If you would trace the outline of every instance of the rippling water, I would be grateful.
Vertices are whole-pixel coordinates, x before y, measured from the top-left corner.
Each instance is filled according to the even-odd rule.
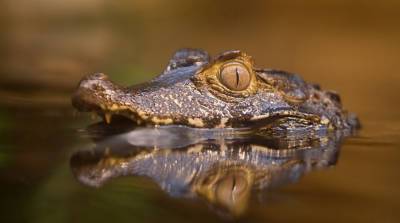
[[[313,144],[316,151],[328,151],[327,154],[299,155],[276,159],[274,168],[269,168],[266,174],[271,176],[271,184],[260,188],[260,184],[249,189],[250,184],[256,185],[256,180],[248,181],[248,170],[240,172],[236,166],[234,172],[230,166],[207,172],[219,182],[208,188],[204,186],[202,194],[185,184],[184,180],[178,179],[179,171],[189,168],[193,164],[182,165],[177,169],[163,173],[151,171],[151,165],[137,172],[122,169],[119,177],[113,176],[100,186],[86,183],[78,178],[86,174],[96,181],[96,174],[82,171],[78,168],[89,170],[103,159],[103,163],[115,163],[125,158],[120,167],[130,163],[130,159],[140,153],[154,153],[152,149],[135,146],[135,142],[129,142],[129,135],[116,140],[109,136],[121,131],[122,127],[114,129],[95,126],[88,130],[87,126],[96,122],[86,115],[76,114],[68,107],[43,107],[38,104],[22,107],[10,106],[2,106],[0,136],[1,142],[0,167],[2,195],[2,216],[9,222],[83,222],[92,221],[177,222],[189,219],[194,222],[233,220],[259,222],[265,221],[278,222],[294,221],[313,222],[336,222],[340,221],[363,222],[396,222],[399,218],[398,209],[400,202],[398,170],[400,166],[399,120],[381,121],[363,120],[363,129],[355,136],[345,139],[341,147],[329,145],[330,139],[321,144]],[[264,145],[251,139],[227,150],[227,152],[245,148],[246,144],[258,144],[259,151],[288,145],[274,142]],[[288,161],[287,159],[303,160],[297,168],[294,163],[285,164],[286,171],[282,171],[276,163]],[[187,160],[191,158],[181,156],[188,151],[179,150],[169,160]],[[214,191],[214,198],[206,197],[204,190]],[[238,201],[239,207],[232,206],[232,196]],[[166,159],[157,161],[162,162],[168,161],[168,155],[158,155]],[[212,150],[213,146],[203,147],[203,151]],[[243,150],[244,156],[252,154]],[[243,203],[245,203],[245,211],[241,211]],[[105,173],[108,168],[99,169]],[[110,140],[104,145],[104,139]],[[223,162],[221,157],[216,159]],[[224,144],[230,145],[232,141]],[[273,157],[268,162],[272,163]]]

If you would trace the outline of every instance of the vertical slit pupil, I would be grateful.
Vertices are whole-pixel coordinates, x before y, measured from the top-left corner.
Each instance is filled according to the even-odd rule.
[[[239,85],[239,72],[237,67],[235,68],[236,78],[236,87],[240,86]]]
[[[243,66],[235,64],[229,64],[221,69],[218,76],[220,82],[226,87],[231,90],[236,91],[242,91],[246,89],[249,85],[251,81],[251,75],[249,71]]]

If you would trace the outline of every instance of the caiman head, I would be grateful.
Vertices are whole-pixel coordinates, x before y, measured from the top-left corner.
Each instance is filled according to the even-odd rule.
[[[342,109],[340,98],[335,92],[322,90],[316,85],[306,83],[298,75],[271,69],[262,69],[255,67],[252,59],[249,55],[237,50],[225,52],[212,59],[203,50],[183,49],[176,53],[163,73],[147,83],[130,87],[123,87],[111,81],[105,74],[99,73],[89,75],[82,79],[72,98],[73,105],[80,111],[89,111],[97,114],[110,123],[112,116],[122,116],[131,120],[136,124],[155,125],[183,125],[201,128],[226,128],[247,127],[280,128],[288,129],[305,128],[352,129],[359,125],[356,117]]]

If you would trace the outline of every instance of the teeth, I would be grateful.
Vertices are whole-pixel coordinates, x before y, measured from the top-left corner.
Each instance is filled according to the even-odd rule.
[[[106,123],[108,124],[112,123],[111,122],[112,115],[109,113],[105,113],[104,115]]]

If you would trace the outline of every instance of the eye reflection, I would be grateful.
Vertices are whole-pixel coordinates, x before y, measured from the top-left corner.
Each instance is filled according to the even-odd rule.
[[[242,64],[238,63],[230,63],[228,64],[223,66],[220,72],[220,79],[221,83],[229,89],[235,91],[241,91],[247,89],[247,88],[250,84],[251,80],[251,75],[247,68]]]
[[[213,170],[205,174],[210,174],[215,178],[215,182],[206,182],[208,181],[200,182],[195,182],[196,191],[199,196],[203,196],[209,201],[214,204],[218,207],[222,208],[231,213],[235,215],[240,215],[246,210],[253,182],[252,170],[250,167],[242,166],[228,166],[221,165],[223,166],[215,166]]]
[[[321,169],[335,164],[337,159],[342,138],[340,134],[319,138],[289,137],[291,138],[272,138],[268,135],[242,135],[238,138],[221,138],[220,133],[213,133],[207,129],[208,140],[196,138],[205,133],[201,130],[170,126],[151,128],[134,129],[130,132],[113,136],[114,132],[107,132],[108,125],[103,124],[92,130],[97,133],[101,132],[104,136],[96,135],[96,146],[91,149],[81,149],[73,154],[70,161],[71,170],[76,179],[82,184],[93,187],[99,187],[120,177],[145,177],[151,179],[174,198],[196,198],[209,204],[212,209],[222,216],[233,218],[239,217],[245,214],[254,196],[260,198],[259,202],[264,202],[268,198],[265,193],[267,189],[273,189],[291,183],[297,182],[301,176],[315,169]],[[167,133],[172,134],[171,139],[167,141],[161,136]],[[146,145],[143,145],[143,139],[147,136]]]

